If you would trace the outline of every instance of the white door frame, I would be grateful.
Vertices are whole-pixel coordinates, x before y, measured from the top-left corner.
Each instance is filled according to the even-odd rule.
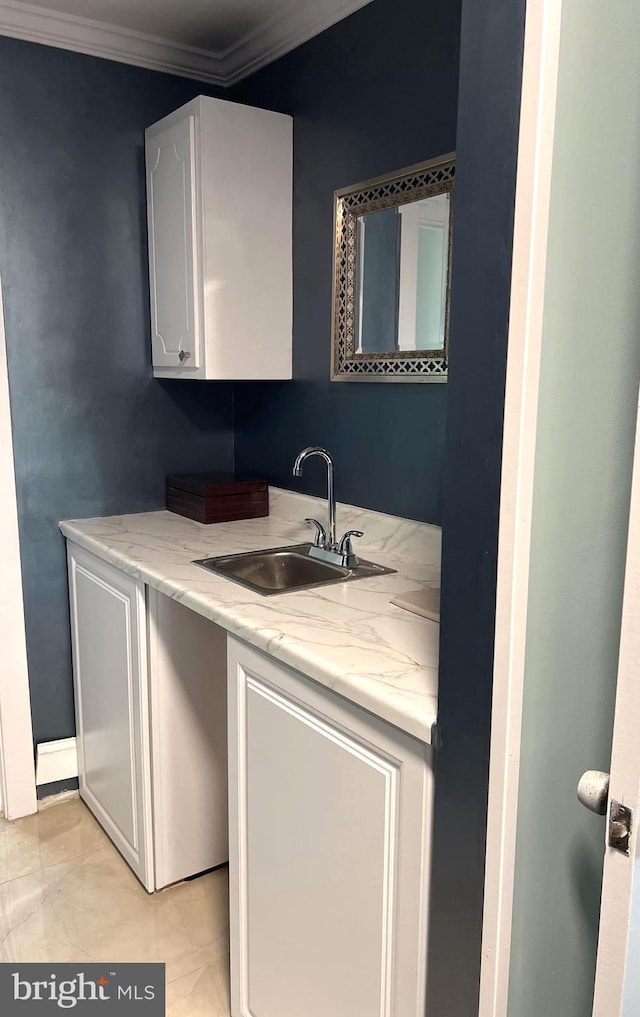
[[[32,727],[28,678],[16,492],[1,279],[0,282],[0,486],[3,496],[0,500],[0,637],[3,660],[0,669],[0,778],[4,811],[7,818],[13,819],[36,812],[37,808]]]
[[[527,0],[522,92],[517,171],[501,485],[497,579],[491,746],[479,1017],[506,1017],[509,978],[524,673],[532,509],[548,229],[558,69],[562,0]]]
[[[640,980],[637,960],[640,949],[638,922],[640,911],[640,842],[637,831],[640,776],[640,762],[638,750],[638,718],[640,714],[640,694],[637,683],[640,646],[640,400],[637,418],[621,630],[608,808],[609,818],[612,798],[632,809],[630,857],[613,849],[605,839],[598,949],[594,991],[593,1016],[637,1014],[640,995]]]

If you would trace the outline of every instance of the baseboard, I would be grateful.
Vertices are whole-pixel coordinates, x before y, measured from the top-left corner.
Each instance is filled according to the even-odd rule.
[[[36,771],[36,786],[49,784],[78,776],[78,767],[76,737],[43,743],[37,745]]]

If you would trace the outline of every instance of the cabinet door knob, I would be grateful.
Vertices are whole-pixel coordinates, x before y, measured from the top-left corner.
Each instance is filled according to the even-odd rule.
[[[182,363],[188,359],[189,359],[190,355],[191,355],[189,351],[180,350],[179,355],[179,359],[181,363]]]

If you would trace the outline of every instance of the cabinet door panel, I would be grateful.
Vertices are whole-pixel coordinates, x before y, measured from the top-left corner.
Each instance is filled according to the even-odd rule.
[[[129,637],[131,602],[127,596],[104,584],[79,565],[76,570],[76,615],[79,635],[78,644],[78,663],[83,682],[81,693],[82,724],[83,774],[85,787],[101,804],[125,840],[137,851],[138,837],[136,818],[136,786],[131,749],[133,738],[133,676],[129,661]]]
[[[196,213],[196,119],[191,116],[146,141],[146,157],[152,345],[154,367],[183,367],[187,370],[197,368],[200,362],[199,334],[200,328]]]
[[[247,747],[246,772],[248,866],[248,953],[250,958],[249,1009],[256,1015],[323,1017],[328,1014],[382,1013],[381,995],[389,989],[389,898],[394,879],[394,850],[397,827],[397,769],[252,677],[247,682]]]
[[[148,767],[148,720],[143,588],[128,577],[81,550],[69,546],[70,590],[80,794],[147,889],[153,890],[153,868],[151,860],[150,795]]]
[[[389,734],[388,726],[303,677],[230,640],[230,843],[232,1014],[241,1017],[423,1017],[426,974],[426,929],[432,776],[425,748],[406,736]]]

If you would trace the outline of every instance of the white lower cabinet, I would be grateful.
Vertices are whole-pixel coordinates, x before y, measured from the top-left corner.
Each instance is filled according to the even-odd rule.
[[[80,794],[148,892],[227,861],[228,856],[226,734],[226,631],[165,597],[69,541],[68,558]]]
[[[433,780],[431,749],[324,688],[233,638],[229,640],[229,767],[232,1017],[417,1017],[424,1017],[427,949],[427,920]]]
[[[69,542],[68,555],[80,787],[80,794],[149,892],[230,860],[231,1001],[233,1017],[424,1017],[426,1001],[427,920],[430,870],[433,761],[430,748],[323,687],[227,634],[218,626]]]

